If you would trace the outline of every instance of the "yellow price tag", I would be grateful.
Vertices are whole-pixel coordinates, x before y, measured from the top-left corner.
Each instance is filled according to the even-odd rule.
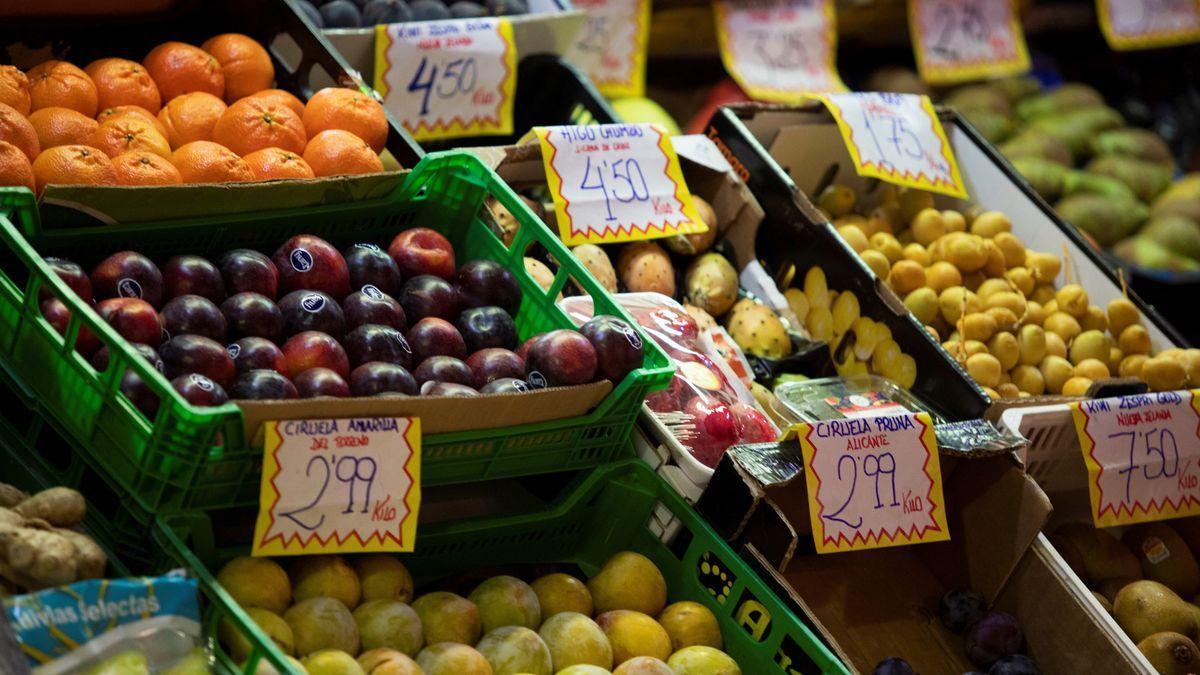
[[[518,58],[511,25],[506,18],[489,18],[376,25],[375,64],[375,86],[388,110],[396,116],[417,141],[512,133]]]
[[[928,413],[904,413],[795,424],[784,437],[798,437],[802,451],[812,533],[818,554],[949,540],[937,444],[933,423]]]
[[[1071,403],[1072,414],[1088,474],[1088,483],[1094,523],[1100,528],[1200,514],[1200,397],[1197,391],[1160,392]]]
[[[915,95],[877,92],[826,94],[815,97],[823,102],[833,115],[859,175],[870,176],[895,184],[936,192],[959,198],[967,198],[967,193],[949,141],[928,97]]]
[[[795,104],[804,100],[808,92],[846,91],[846,87],[838,75],[835,64],[837,34],[833,0],[768,0],[753,2],[730,0],[713,0],[720,53],[726,70],[750,97],[757,100]]]
[[[910,32],[921,79],[934,84],[949,84],[963,81],[1020,74],[1029,70],[1030,60],[1019,18],[1015,0],[909,0],[908,11]]]
[[[651,14],[650,0],[575,0],[574,6],[587,12],[586,21],[570,51],[573,62],[585,64],[588,77],[607,98],[644,96],[646,64]]]
[[[264,424],[265,440],[260,502],[251,555],[269,556],[414,550],[421,492],[420,477],[421,420],[414,418],[348,418],[340,419],[273,421]]]
[[[570,246],[586,243],[612,243],[704,232],[708,229],[695,207],[667,132],[661,126],[652,124],[610,124],[604,125],[539,127],[534,130],[540,144],[547,181],[554,203],[561,239]]]
[[[1116,50],[1133,50],[1171,46],[1200,41],[1200,0],[1097,0],[1097,14],[1102,31],[1110,47]]]

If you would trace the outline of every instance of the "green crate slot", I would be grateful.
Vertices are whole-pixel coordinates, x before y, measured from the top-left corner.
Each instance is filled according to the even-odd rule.
[[[340,246],[361,239],[383,240],[408,227],[429,226],[446,234],[462,260],[485,258],[499,261],[515,273],[524,295],[515,320],[521,336],[574,324],[552,301],[569,279],[595,298],[598,312],[617,315],[636,325],[554,235],[496,175],[471,154],[450,152],[426,156],[394,192],[377,200],[257,214],[243,214],[138,225],[42,230],[31,193],[21,187],[0,189],[0,368],[75,440],[105,472],[111,474],[149,514],[256,504],[259,490],[262,451],[243,436],[241,414],[235,404],[201,409],[187,404],[154,369],[88,307],[44,264],[40,255],[58,255],[86,263],[121,249],[133,248],[155,258],[187,252],[211,256],[238,246],[272,250],[291,235],[304,232],[324,237]],[[630,374],[593,410],[584,416],[499,429],[432,435],[423,439],[423,480],[432,485],[587,468],[629,455],[628,436],[646,393],[666,386],[674,374],[668,358],[651,340],[647,340],[644,365]],[[120,376],[131,367],[161,400],[155,417],[144,417],[119,391]],[[484,204],[490,194],[522,223],[511,247],[505,247],[483,218]],[[522,256],[531,247],[540,246],[560,265],[550,292],[544,292],[524,270]],[[82,327],[94,333],[112,354],[107,370],[98,373],[72,348]],[[72,313],[65,339],[41,317],[37,298],[43,288],[60,298]]]

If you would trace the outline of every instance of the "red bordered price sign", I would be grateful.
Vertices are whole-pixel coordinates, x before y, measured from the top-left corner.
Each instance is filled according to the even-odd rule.
[[[467,20],[418,22],[376,26],[375,88],[383,98],[383,103],[418,141],[474,136],[512,133],[517,56],[511,25],[506,19],[483,18]]]
[[[643,96],[645,88],[645,74],[650,22],[650,0],[575,0],[574,7],[588,12],[585,23],[571,49],[573,60],[585,65],[589,78],[606,97]]]
[[[726,69],[748,95],[757,100],[787,103],[801,103],[809,92],[845,91],[846,87],[838,75],[835,64],[836,44],[836,23],[833,0],[765,0],[759,1],[713,0],[720,52]]]
[[[394,551],[413,551],[420,500],[420,420],[415,418],[348,418],[340,419],[274,421],[265,423],[265,446],[259,511],[251,554],[263,556]]]
[[[1088,475],[1093,519],[1098,528],[1173,518],[1200,514],[1200,402],[1195,391],[1177,391],[1080,401],[1070,404]]]
[[[789,430],[788,437],[798,436],[802,450],[813,538],[818,554],[949,540],[950,536],[946,519],[937,443],[931,418],[926,412],[850,418],[799,424]]]
[[[1097,14],[1103,34],[1111,47],[1117,50],[1132,50],[1170,46],[1200,41],[1200,0],[1097,0]]]
[[[1030,66],[1028,51],[1020,24],[1015,0],[909,0],[909,26],[919,72],[922,79],[933,84],[945,84],[968,80],[1019,74],[1028,71]]]

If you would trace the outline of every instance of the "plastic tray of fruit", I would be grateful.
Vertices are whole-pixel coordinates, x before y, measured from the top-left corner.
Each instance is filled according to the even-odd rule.
[[[0,350],[5,368],[105,471],[114,476],[147,512],[246,505],[257,501],[261,450],[245,432],[242,410],[230,403],[205,408],[188,402],[220,402],[219,384],[233,377],[227,351],[214,349],[209,338],[175,336],[160,356],[186,395],[180,393],[122,334],[154,344],[164,341],[147,301],[130,298],[100,305],[108,321],[89,307],[38,253],[92,262],[129,244],[142,252],[109,257],[118,274],[97,276],[97,295],[117,295],[102,284],[166,296],[146,261],[181,254],[214,256],[229,249],[260,247],[268,252],[298,232],[327,237],[339,246],[377,239],[386,244],[398,231],[432,225],[447,237],[462,261],[490,259],[509,269],[504,278],[517,280],[523,300],[515,316],[491,317],[521,338],[573,324],[551,301],[569,280],[591,294],[603,314],[629,318],[516,196],[472,155],[445,153],[425,158],[390,198],[367,203],[193,220],[166,226],[90,230],[44,237],[38,252],[18,234],[17,224],[35,229],[37,215],[27,191],[7,191],[7,216],[0,233],[12,257],[0,282],[0,319],[6,339]],[[423,438],[423,480],[429,485],[590,467],[621,456],[646,392],[666,385],[672,372],[665,354],[648,342],[642,365],[614,384],[613,389],[585,414],[488,430],[466,429]],[[335,393],[352,383],[367,393],[381,390],[380,378],[345,381],[350,359],[332,337],[311,337],[329,315],[344,319],[334,300],[311,290],[292,309],[305,330],[288,351],[297,364],[333,366],[305,385],[310,393]],[[522,252],[538,244],[563,263],[548,293],[536,284],[521,264]],[[484,221],[482,207],[489,195],[525,224],[507,249]],[[177,302],[179,320],[186,330],[203,332],[212,302],[195,298]],[[338,269],[347,274],[340,252],[325,243],[328,258],[295,253],[301,267]],[[443,353],[438,360],[447,362],[427,379],[461,384],[467,365]],[[195,259],[181,283],[199,283],[214,265]],[[157,411],[148,417],[138,407],[142,392],[157,400]],[[457,287],[435,279],[428,291],[458,297]],[[97,371],[87,357],[106,350],[108,367]],[[571,383],[549,368],[539,370],[550,385]],[[397,375],[401,392],[414,384],[409,376]],[[66,273],[77,285],[88,279],[82,272]],[[275,364],[279,349],[260,344]],[[542,396],[568,390],[552,389],[520,395]],[[44,319],[42,304],[59,328]],[[269,301],[265,313],[280,318]],[[342,401],[331,401],[327,408],[334,411]],[[594,373],[574,382],[598,378]],[[422,377],[420,364],[412,374]]]
[[[284,0],[256,0],[252,2],[181,2],[152,15],[6,19],[0,30],[0,44],[7,48],[15,65],[2,66],[7,87],[0,101],[12,109],[5,141],[28,140],[27,152],[39,193],[46,183],[116,185],[229,182],[318,176],[384,170],[377,155],[385,149],[404,167],[414,166],[424,152],[371,96],[371,90],[328,42],[301,17],[299,8]],[[27,44],[66,45],[47,60],[33,58]],[[303,104],[325,87],[352,102],[324,92],[317,106]],[[80,159],[79,144],[100,150],[87,160]],[[349,141],[347,131],[370,145],[370,152]],[[311,164],[312,172],[294,168]]]
[[[285,560],[239,557],[228,549],[192,551],[214,568],[223,587],[254,611],[261,624],[291,631],[292,656],[307,664],[319,661],[417,661],[426,673],[485,674],[503,658],[513,658],[513,667],[494,672],[564,673],[705,672],[737,673],[849,672],[776,595],[657,474],[636,459],[603,466],[576,479],[550,507],[531,513],[422,525],[416,553],[308,557]],[[664,537],[661,522],[671,517],[682,524],[678,536]],[[378,625],[391,620],[404,629],[381,631]],[[319,629],[311,626],[314,613],[325,620]],[[679,669],[666,671],[655,658]],[[188,542],[186,525],[177,533]]]

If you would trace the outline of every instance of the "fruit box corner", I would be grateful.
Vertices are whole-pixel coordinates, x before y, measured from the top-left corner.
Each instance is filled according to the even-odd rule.
[[[1049,500],[1011,453],[970,456],[940,455],[951,541],[823,555],[814,552],[798,443],[790,442],[739,446],[726,453],[696,508],[716,530],[742,550],[743,556],[829,640],[834,651],[859,672],[869,672],[883,659],[894,655],[906,659],[917,672],[962,672],[973,669],[965,655],[962,638],[943,628],[937,617],[937,601],[948,589],[973,588],[983,593],[991,606],[1014,615],[1024,630],[1027,652],[1044,672],[1079,672],[1085,665],[1095,673],[1123,673],[1144,671],[1144,661],[1128,642],[1118,641],[1113,625],[1097,615],[1093,601],[1040,532],[1052,512]]]

